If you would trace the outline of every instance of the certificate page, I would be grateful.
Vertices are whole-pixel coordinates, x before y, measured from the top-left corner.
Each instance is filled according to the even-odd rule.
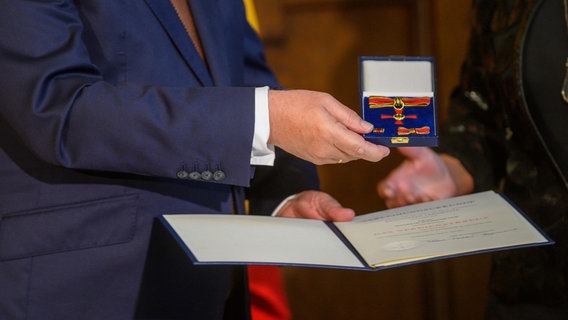
[[[270,217],[264,216],[226,215],[217,214],[203,215],[184,214],[186,215],[167,215],[163,216],[178,237],[190,251],[198,263],[247,263],[309,265],[336,267],[362,268],[365,266],[359,260],[324,222],[316,220]]]
[[[519,246],[529,244],[550,242],[542,234],[502,197],[491,191],[424,203],[358,216],[351,222],[335,224],[371,267],[385,266],[449,255],[480,251],[487,251],[499,248]]]

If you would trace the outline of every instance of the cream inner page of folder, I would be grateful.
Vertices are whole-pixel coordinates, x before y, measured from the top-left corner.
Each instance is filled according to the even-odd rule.
[[[271,217],[265,216],[224,215],[165,215],[166,219],[199,262],[218,263],[226,262],[284,264],[301,264],[330,266],[365,267],[358,259],[342,242],[324,222],[316,220]]]
[[[386,266],[419,260],[426,260],[435,257],[457,255],[469,252],[483,251],[549,241],[525,219],[520,213],[498,194],[491,191],[404,207],[356,217],[353,222],[335,224],[355,247],[371,267]]]

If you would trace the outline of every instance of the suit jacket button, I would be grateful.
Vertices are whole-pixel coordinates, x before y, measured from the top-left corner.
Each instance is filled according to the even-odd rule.
[[[213,173],[213,179],[216,181],[220,181],[224,180],[226,176],[224,172],[222,170],[218,170]]]
[[[176,173],[177,178],[182,179],[187,179],[189,175],[189,173],[188,172],[184,170],[181,170]]]
[[[210,180],[212,178],[213,174],[211,171],[207,170],[206,170],[201,173],[201,178],[204,180]]]
[[[189,178],[192,180],[199,180],[201,178],[201,174],[200,173],[196,171],[193,171],[189,173]]]

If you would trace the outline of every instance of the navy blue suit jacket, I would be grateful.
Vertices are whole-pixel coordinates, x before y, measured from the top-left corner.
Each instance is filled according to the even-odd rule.
[[[156,216],[166,213],[223,213],[242,212],[244,191],[251,181],[250,157],[254,124],[254,86],[279,86],[265,62],[261,42],[246,21],[242,0],[189,0],[205,53],[206,64],[202,61],[168,0],[124,0],[52,1],[0,0],[0,166],[0,319],[128,319],[134,317],[142,279],[160,278],[160,271],[175,269],[182,274],[160,282],[163,290],[145,290],[143,304],[138,306],[144,316],[160,316],[145,305],[159,294],[170,304],[162,306],[163,316],[214,319],[222,317],[227,299],[235,285],[232,267],[211,268],[184,266],[165,255],[172,247],[156,250],[165,254],[154,261],[146,261],[152,227]],[[258,172],[262,179],[257,184],[272,201],[281,199],[287,191],[266,192],[272,172],[291,172],[298,190],[315,187],[315,169],[306,163],[285,154],[280,166]],[[203,172],[221,173],[213,178]],[[255,180],[249,191],[254,198]],[[255,207],[268,210],[272,205]]]

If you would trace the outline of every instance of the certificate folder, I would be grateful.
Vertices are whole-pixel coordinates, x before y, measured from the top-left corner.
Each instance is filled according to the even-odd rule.
[[[488,191],[479,193],[413,205],[356,216],[353,221],[332,223],[315,220],[271,217],[264,216],[183,214],[179,215],[163,215],[160,219],[174,236],[195,264],[249,264],[286,265],[365,270],[376,270],[416,263],[466,255],[533,246],[553,244],[551,240],[519,210],[500,194]]]

